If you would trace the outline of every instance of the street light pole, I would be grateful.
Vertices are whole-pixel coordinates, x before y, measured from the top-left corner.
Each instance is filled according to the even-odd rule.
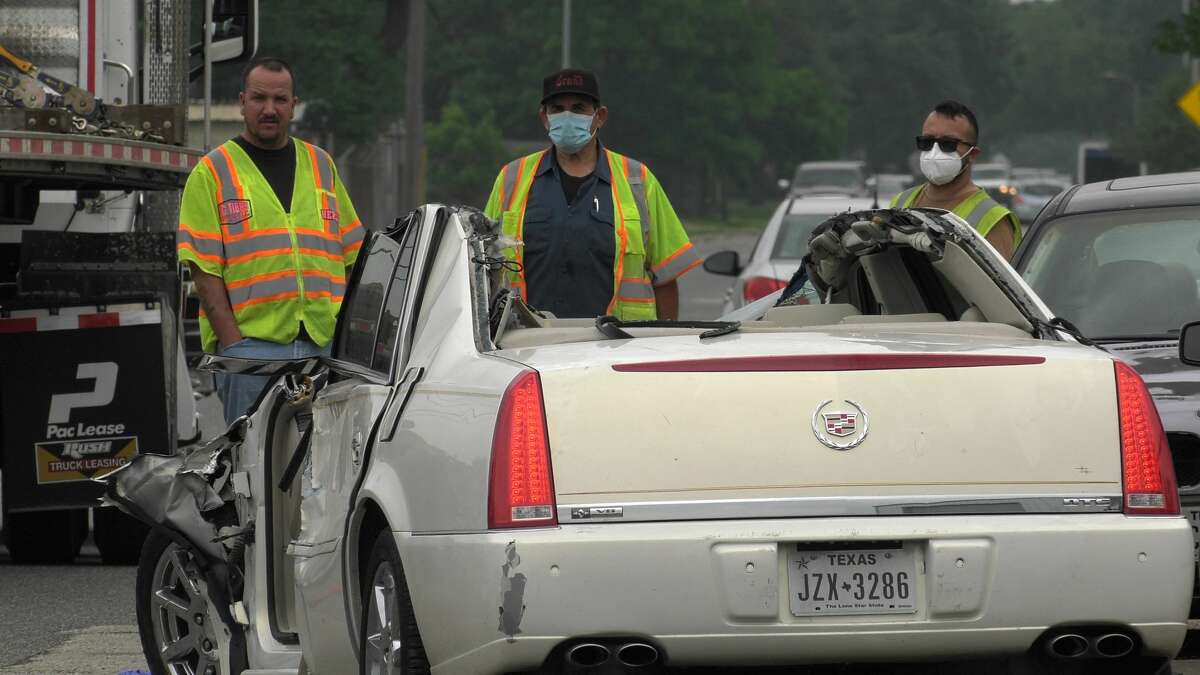
[[[562,69],[570,68],[571,46],[571,16],[572,0],[563,0],[562,23]]]

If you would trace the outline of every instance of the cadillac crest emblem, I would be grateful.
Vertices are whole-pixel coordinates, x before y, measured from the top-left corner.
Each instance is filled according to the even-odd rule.
[[[833,409],[829,409],[834,401],[830,399],[822,402],[815,410],[812,417],[812,429],[815,436],[823,445],[836,450],[848,450],[861,444],[867,436],[869,429],[869,418],[860,405],[850,400],[843,400],[844,405]]]

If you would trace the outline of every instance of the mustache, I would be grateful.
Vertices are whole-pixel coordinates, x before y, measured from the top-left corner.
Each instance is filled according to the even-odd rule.
[[[276,116],[262,116],[258,118],[258,122],[278,122],[280,117]]]

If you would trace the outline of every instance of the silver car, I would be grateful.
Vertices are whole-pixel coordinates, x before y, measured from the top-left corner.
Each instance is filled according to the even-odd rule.
[[[703,269],[713,274],[737,277],[726,293],[721,313],[726,313],[785,287],[807,250],[808,239],[817,225],[831,216],[844,211],[870,209],[874,204],[873,200],[840,195],[807,197],[790,197],[782,201],[773,214],[744,264],[736,251],[723,251],[707,256]]]

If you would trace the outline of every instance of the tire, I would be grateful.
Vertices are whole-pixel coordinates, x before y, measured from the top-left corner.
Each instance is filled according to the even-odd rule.
[[[362,657],[359,675],[427,675],[430,670],[415,617],[398,551],[391,532],[385,529],[377,536],[367,563],[361,589],[363,614],[360,624],[359,646]]]
[[[133,565],[138,563],[143,544],[149,531],[148,526],[134,518],[112,507],[93,509],[94,538],[102,560],[107,565]]]
[[[75,509],[71,510],[7,513],[5,519],[5,536],[10,556],[15,564],[70,564],[78,554],[87,534],[87,509]]]
[[[208,621],[207,602],[193,578],[199,574],[191,555],[167,538],[152,531],[145,540],[138,562],[135,600],[139,634],[144,654],[153,675],[170,675],[181,672],[203,675],[210,666],[213,672],[220,672],[216,643]]]

